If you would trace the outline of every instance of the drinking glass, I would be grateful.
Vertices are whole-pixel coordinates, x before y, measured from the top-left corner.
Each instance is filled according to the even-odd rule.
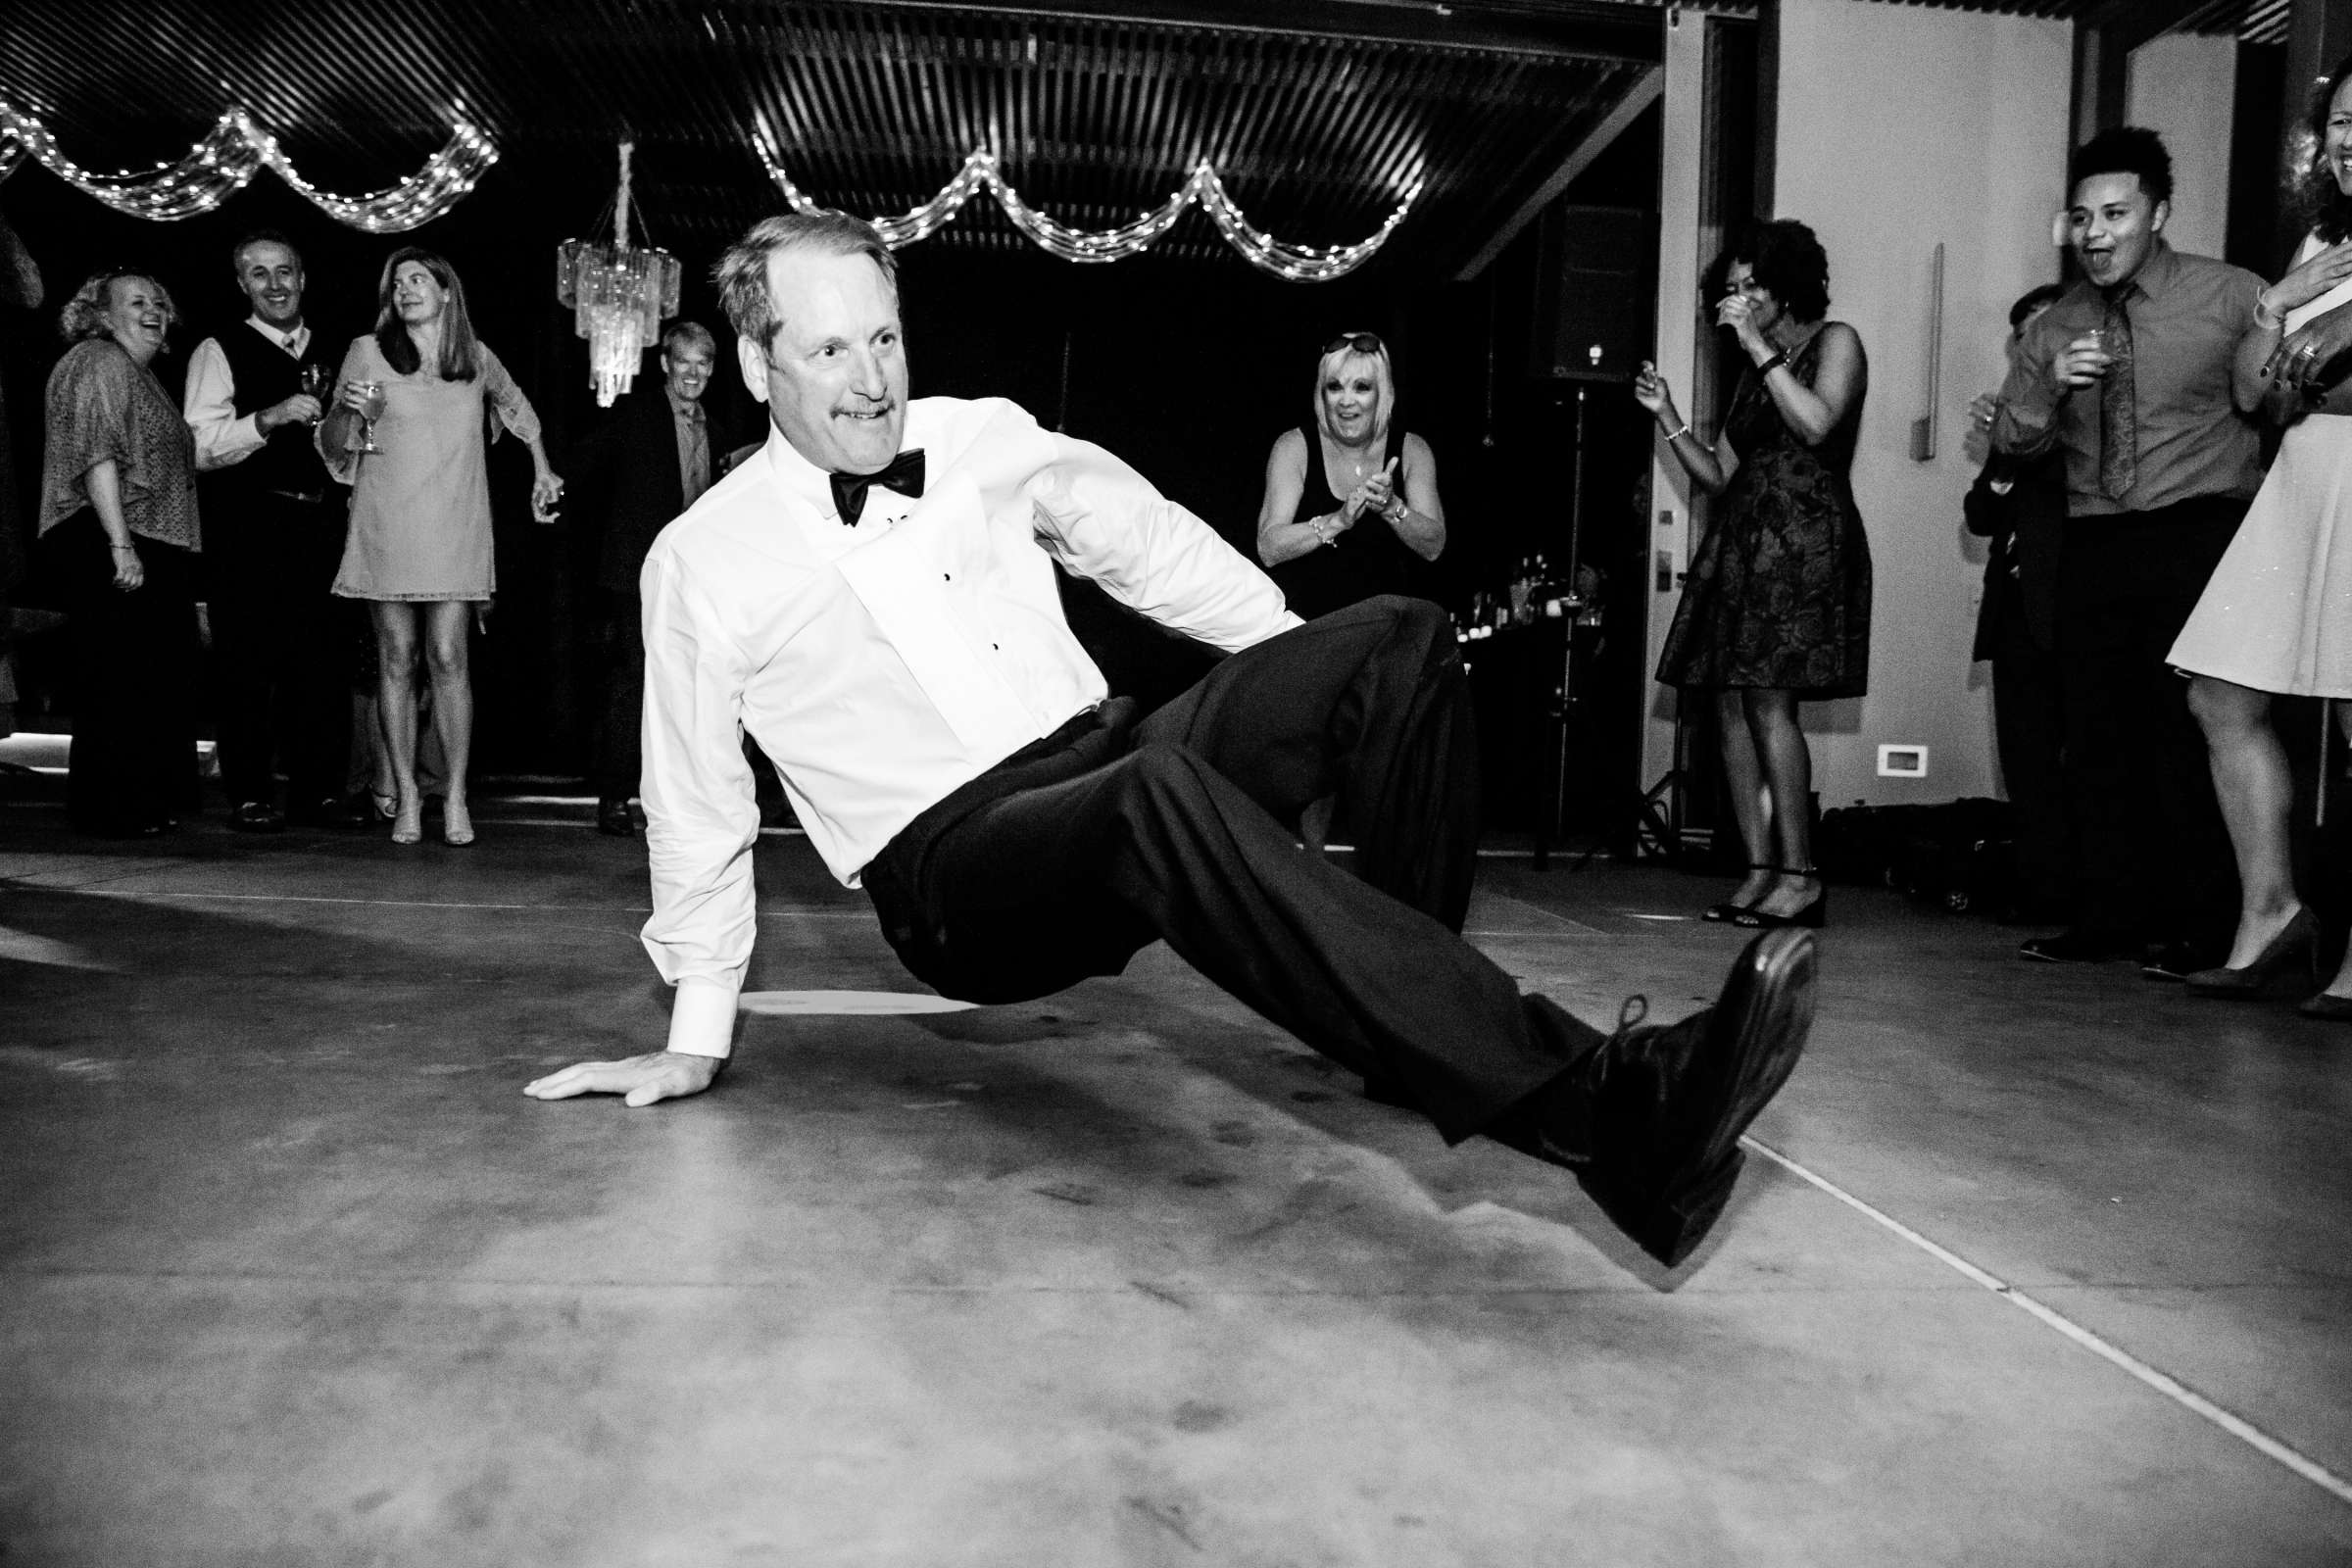
[[[376,444],[374,437],[374,421],[383,416],[386,406],[385,390],[379,381],[368,380],[354,383],[362,396],[363,441],[357,450],[362,453],[380,453],[384,450]]]
[[[331,384],[331,373],[326,367],[313,363],[306,363],[300,367],[298,374],[300,392],[318,401],[323,409]]]

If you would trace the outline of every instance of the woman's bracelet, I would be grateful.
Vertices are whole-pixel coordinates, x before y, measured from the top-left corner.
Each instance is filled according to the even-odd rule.
[[[1756,371],[1760,378],[1768,376],[1773,369],[1788,365],[1788,354],[1784,351],[1776,351],[1771,357],[1756,366]]]
[[[110,548],[115,551],[133,551],[134,547],[131,543],[127,542],[110,544]]]
[[[1677,440],[1686,435],[1694,435],[1693,428],[1688,421],[1684,421],[1677,429],[1667,434],[1665,438],[1670,447]]]

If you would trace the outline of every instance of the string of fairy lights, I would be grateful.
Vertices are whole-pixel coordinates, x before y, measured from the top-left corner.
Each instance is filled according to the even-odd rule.
[[[489,135],[468,121],[456,120],[449,141],[416,173],[385,189],[353,198],[324,191],[302,177],[273,135],[238,107],[227,110],[182,159],[140,172],[92,174],[67,157],[38,119],[0,99],[0,181],[8,178],[27,156],[81,192],[123,214],[159,221],[182,220],[214,210],[266,168],[338,222],[372,233],[406,232],[443,215],[471,190],[499,154]]]
[[[417,172],[383,190],[350,198],[323,190],[302,177],[276,139],[242,108],[231,108],[180,160],[140,172],[93,174],[65,155],[37,118],[0,99],[0,180],[6,180],[27,156],[78,190],[122,213],[154,220],[177,220],[212,211],[266,168],[338,222],[374,234],[408,231],[444,215],[470,191],[500,154],[486,131],[462,118],[455,121],[450,139]],[[873,220],[893,249],[924,240],[953,220],[974,194],[990,194],[1016,228],[1046,252],[1074,263],[1110,263],[1141,254],[1160,239],[1196,204],[1239,254],[1263,270],[1292,281],[1324,281],[1344,276],[1373,258],[1407,217],[1423,187],[1417,178],[1374,233],[1354,244],[1321,247],[1288,243],[1251,224],[1209,161],[1202,159],[1164,203],[1122,225],[1097,231],[1075,228],[1030,207],[1005,177],[994,151],[976,148],[934,198],[901,216]],[[763,122],[753,138],[767,174],[793,208],[809,213],[821,206],[793,182]]]
[[[1377,253],[1407,216],[1423,187],[1417,179],[1375,233],[1352,245],[1318,247],[1289,244],[1254,226],[1228,194],[1213,165],[1203,159],[1164,204],[1116,228],[1089,231],[1068,226],[1029,207],[1004,177],[994,152],[976,148],[950,181],[932,199],[902,216],[872,219],[887,244],[896,249],[927,238],[953,220],[971,196],[986,190],[1022,233],[1048,253],[1074,263],[1109,263],[1141,254],[1164,234],[1197,202],[1235,250],[1259,269],[1293,281],[1327,281],[1353,271]],[[793,183],[763,123],[754,139],[770,178],[795,210],[806,213],[820,210],[820,205]]]

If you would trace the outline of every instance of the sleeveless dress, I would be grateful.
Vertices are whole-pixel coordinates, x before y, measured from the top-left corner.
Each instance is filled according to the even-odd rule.
[[[337,381],[376,380],[386,389],[386,411],[373,426],[380,452],[328,460],[330,473],[354,487],[345,554],[331,592],[339,596],[377,601],[485,601],[493,595],[495,579],[486,450],[501,426],[527,440],[540,432],[536,415],[494,352],[477,342],[477,374],[469,381],[443,381],[431,366],[404,375],[390,368],[371,333],[352,341]]]
[[[2270,693],[2352,699],[2352,414],[2312,413],[2286,430],[2273,466],[2167,658],[2176,668]],[[2352,278],[2287,315],[2286,329],[2290,332],[2325,312],[2352,300]],[[2307,237],[2294,260],[2299,265],[2326,245],[2315,235]]]
[[[1658,681],[1702,689],[1785,688],[1809,701],[1860,696],[1866,691],[1873,573],[1868,541],[1848,479],[1863,406],[1859,399],[1822,444],[1807,448],[1789,428],[1756,373],[1743,375],[1723,430],[1740,465],[1717,506],[1712,527],[1694,554],[1685,591],[1659,660]],[[1818,372],[1819,331],[1788,361],[1790,369],[1809,388]]]
[[[1404,544],[1386,521],[1368,513],[1327,546],[1270,568],[1269,573],[1283,590],[1290,610],[1308,619],[1384,593],[1424,596],[1429,564]],[[1300,498],[1292,520],[1298,523],[1340,510],[1344,503],[1332,493],[1323,465],[1319,429],[1312,422],[1299,426],[1307,455]],[[1401,462],[1405,433],[1392,426],[1382,458],[1383,466],[1393,458],[1399,462],[1397,494],[1401,494]]]

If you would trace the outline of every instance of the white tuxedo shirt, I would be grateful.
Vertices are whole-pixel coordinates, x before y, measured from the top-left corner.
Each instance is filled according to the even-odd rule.
[[[1047,431],[1005,400],[923,399],[908,404],[904,445],[925,451],[926,490],[919,502],[874,486],[857,527],[841,522],[826,475],[776,433],[659,535],[640,575],[646,659],[642,778],[655,908],[642,937],[662,975],[677,989],[667,1049],[724,1057],[757,926],[751,854],[759,827],[753,781],[739,742],[746,729],[776,766],[796,814],[830,870],[848,886],[902,828],[947,794],[1105,698],[1104,679],[1065,625],[1054,585],[1054,561],[1159,623],[1230,652],[1299,623],[1268,577],[1204,524],[1101,447]]]

